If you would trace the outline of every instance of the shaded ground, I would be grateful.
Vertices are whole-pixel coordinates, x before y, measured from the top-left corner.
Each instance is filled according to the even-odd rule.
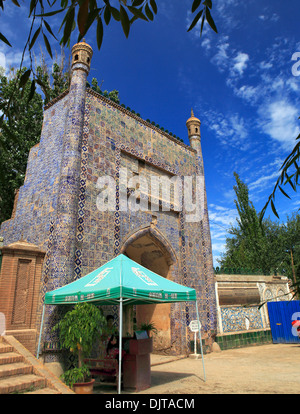
[[[155,355],[151,355],[151,388],[135,393],[123,389],[122,394],[241,394],[300,394],[300,344],[270,344],[223,351],[204,355],[204,361],[206,376],[206,382],[204,382],[202,359],[180,358]],[[102,386],[96,388],[93,392],[101,394],[116,394],[116,387]]]
[[[187,358],[152,366],[151,373],[152,387],[137,394],[205,394],[210,393],[227,394],[248,393],[263,394],[276,393],[287,394],[300,394],[300,344],[271,344],[223,351],[219,353],[212,353],[204,356],[206,382],[204,382],[203,369],[201,357],[197,360],[191,358]],[[152,355],[152,363],[167,361],[167,357]]]

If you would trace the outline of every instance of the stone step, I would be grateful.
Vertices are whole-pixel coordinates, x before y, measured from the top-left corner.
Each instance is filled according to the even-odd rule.
[[[2,353],[13,352],[13,347],[10,345],[3,342],[0,342],[0,354]]]
[[[41,388],[36,390],[24,393],[25,394],[61,394],[61,393],[53,389],[45,387],[46,388]]]
[[[21,362],[24,360],[23,356],[17,353],[13,352],[6,352],[8,353],[4,353],[0,354],[0,365],[7,364],[9,364],[17,362]]]
[[[0,365],[0,379],[3,378],[15,375],[19,375],[30,374],[33,372],[33,368],[31,365],[27,364],[24,362],[17,362],[10,364],[6,364]]]
[[[4,353],[0,354],[0,365],[4,364],[8,364],[17,362],[21,362],[24,360],[23,356],[18,353],[14,352],[6,352],[8,353]]]
[[[28,375],[13,376],[0,379],[0,394],[5,394],[18,393],[31,390],[34,390],[34,388],[44,388],[46,384],[45,379],[36,375],[32,374],[26,374]]]

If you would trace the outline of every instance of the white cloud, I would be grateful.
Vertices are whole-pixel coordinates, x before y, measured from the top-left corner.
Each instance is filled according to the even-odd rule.
[[[227,51],[229,47],[228,36],[223,36],[217,45],[217,52],[213,57],[211,60],[212,63],[216,65],[221,72],[227,67],[229,58]]]
[[[2,52],[0,52],[0,66],[4,68],[6,68],[6,61],[5,54]]]
[[[273,67],[273,64],[269,62],[268,62],[263,61],[258,64],[258,65],[260,69],[264,70],[269,69]]]
[[[247,67],[247,63],[249,59],[249,55],[245,53],[239,52],[235,58],[233,60],[233,71],[237,72],[240,75],[242,75],[244,71]]]
[[[274,12],[270,19],[272,22],[276,22],[281,18],[275,13]]]
[[[271,16],[263,14],[259,15],[258,18],[262,21],[266,21],[277,22],[279,20],[279,16],[275,13],[274,12]]]
[[[205,37],[201,43],[201,45],[204,49],[209,50],[211,47],[211,41],[209,37]]]
[[[234,89],[235,94],[240,97],[246,101],[250,103],[255,103],[260,94],[260,91],[258,87],[251,86],[247,85],[242,85],[241,87],[237,88]]]
[[[239,116],[237,113],[226,116],[221,113],[217,113],[213,111],[208,111],[203,114],[207,120],[205,122],[209,129],[213,131],[222,144],[243,150],[249,149],[247,139],[248,135],[248,131],[245,122],[244,118]]]
[[[266,176],[262,176],[253,182],[248,185],[249,190],[257,192],[265,190],[267,185],[271,182],[273,186],[274,184],[274,179],[279,177],[279,172],[277,171],[273,172],[273,173]]]
[[[297,107],[293,105],[286,99],[282,99],[274,102],[263,104],[258,111],[260,118],[258,122],[263,132],[270,136],[271,138],[280,143],[285,150],[291,150],[295,144],[295,140],[299,133],[299,120],[298,122],[299,111]]]
[[[234,208],[230,208],[221,206],[214,204],[209,204],[209,218],[213,228],[215,232],[215,237],[219,238],[227,235],[227,231],[231,225],[235,224],[237,215],[237,210]],[[219,226],[218,231],[216,231],[217,227],[215,226]]]
[[[217,261],[221,256],[224,251],[225,251],[226,239],[229,236],[228,231],[231,226],[236,224],[237,213],[236,209],[226,207],[214,204],[210,204],[208,208],[209,212],[209,216],[211,235],[213,256],[214,260],[214,266],[219,266]]]

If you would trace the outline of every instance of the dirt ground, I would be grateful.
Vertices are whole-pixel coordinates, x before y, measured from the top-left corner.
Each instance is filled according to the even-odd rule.
[[[204,382],[203,366],[201,357],[197,359],[187,358],[170,361],[170,357],[151,355],[151,364],[158,364],[151,367],[151,388],[141,391],[137,394],[251,394],[300,394],[300,344],[270,344],[222,351],[204,355],[204,363],[206,375],[206,382]]]

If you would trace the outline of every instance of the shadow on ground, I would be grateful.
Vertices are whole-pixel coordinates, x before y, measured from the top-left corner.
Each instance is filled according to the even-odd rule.
[[[174,372],[167,372],[151,371],[151,387],[166,385],[175,381],[179,381],[192,376],[196,376],[194,374],[190,374]],[[117,390],[116,386],[108,385],[104,383],[99,385],[94,386],[93,394],[117,394]],[[122,388],[122,394],[131,394],[136,392],[132,389],[127,388],[125,389]]]

